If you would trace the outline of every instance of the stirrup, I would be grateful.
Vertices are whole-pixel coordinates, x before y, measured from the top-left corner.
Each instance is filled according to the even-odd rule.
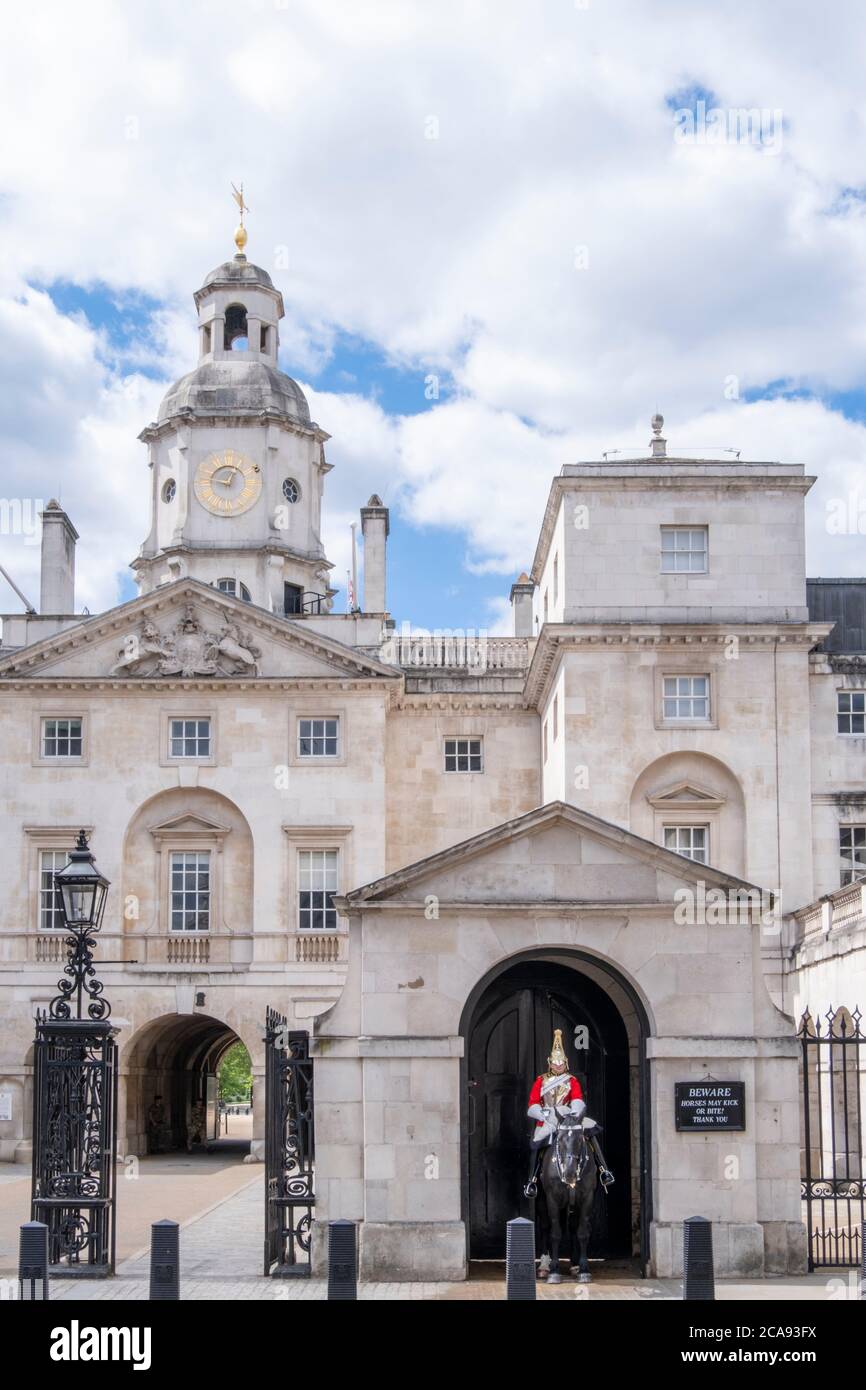
[[[537,1180],[533,1179],[525,1185],[523,1191],[526,1198],[536,1198],[538,1194],[537,1187]]]
[[[609,1186],[615,1182],[615,1177],[611,1171],[605,1168],[600,1170],[599,1176],[601,1184],[606,1191]]]

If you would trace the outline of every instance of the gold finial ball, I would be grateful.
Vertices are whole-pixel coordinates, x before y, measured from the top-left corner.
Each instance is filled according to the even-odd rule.
[[[248,235],[246,229],[240,223],[234,232],[234,239],[237,249],[240,254],[244,254],[244,249],[247,243]]]

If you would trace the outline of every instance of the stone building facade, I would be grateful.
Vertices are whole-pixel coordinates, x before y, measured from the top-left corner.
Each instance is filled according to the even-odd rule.
[[[239,254],[210,274],[196,296],[200,358],[143,432],[152,479],[150,528],[134,566],[140,596],[96,617],[74,612],[75,526],[54,501],[43,513],[42,612],[7,615],[0,650],[0,762],[8,872],[0,919],[0,1160],[29,1159],[33,1016],[50,999],[64,954],[50,879],[83,824],[112,890],[99,946],[120,1047],[120,1149],[142,1153],[154,1096],[166,1097],[172,1141],[181,1144],[191,1103],[212,1103],[219,1058],[240,1037],[257,1076],[253,1158],[264,1140],[262,1025],[269,1005],[310,1035],[316,1073],[316,1218],[360,1220],[363,1272],[402,1278],[463,1277],[469,1258],[501,1255],[504,1220],[527,1209],[518,1189],[526,1150],[525,1095],[557,1025],[575,1042],[571,1060],[605,1129],[618,1182],[597,1223],[596,1250],[661,1275],[677,1272],[683,1218],[699,1212],[716,1222],[720,1273],[773,1273],[803,1268],[795,1014],[837,982],[813,975],[816,898],[847,901],[866,864],[863,630],[828,613],[845,586],[806,587],[803,511],[811,480],[798,465],[672,457],[656,417],[646,457],[567,465],[553,481],[533,565],[512,587],[513,637],[407,635],[390,616],[385,582],[389,513],[376,495],[361,511],[366,581],[356,611],[338,614],[321,532],[328,434],[312,420],[301,388],[277,367],[282,299],[267,273]],[[674,1086],[708,1077],[745,1083],[745,1127],[732,1133],[689,1133],[675,1128]],[[849,944],[862,962],[862,915]]]

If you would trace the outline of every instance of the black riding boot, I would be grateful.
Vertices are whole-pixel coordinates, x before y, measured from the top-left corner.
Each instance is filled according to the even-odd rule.
[[[543,1149],[543,1145],[538,1147],[533,1146],[530,1155],[528,1174],[528,1180],[524,1188],[524,1195],[529,1198],[537,1197],[537,1181]]]
[[[592,1149],[599,1171],[599,1179],[603,1188],[605,1191],[616,1180],[613,1174],[608,1168],[598,1138],[591,1134],[588,1140],[589,1144]]]

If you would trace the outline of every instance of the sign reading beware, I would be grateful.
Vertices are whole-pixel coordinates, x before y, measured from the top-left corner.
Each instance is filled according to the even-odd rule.
[[[699,1082],[675,1083],[675,1119],[677,1131],[745,1130],[745,1081],[723,1082]]]

